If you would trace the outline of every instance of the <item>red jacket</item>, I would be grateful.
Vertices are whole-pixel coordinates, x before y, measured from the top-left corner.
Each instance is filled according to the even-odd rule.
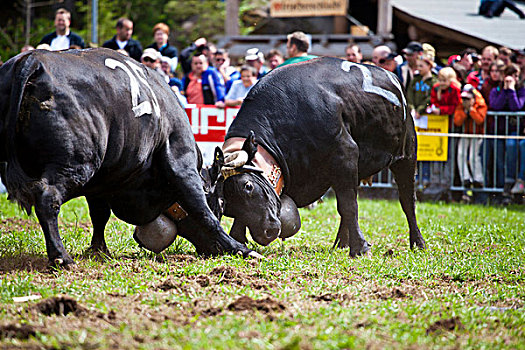
[[[483,124],[487,111],[487,106],[480,92],[474,89],[474,101],[467,115],[464,110],[461,98],[459,103],[454,114],[454,125],[459,126],[465,125],[464,129],[464,133],[469,134],[483,134]],[[474,131],[474,124],[476,125]]]
[[[454,114],[457,106],[460,102],[460,88],[453,83],[451,84],[449,88],[441,93],[441,98],[439,101],[437,97],[437,92],[439,89],[439,83],[437,83],[432,87],[431,96],[431,104],[435,105],[435,107],[439,108],[441,115],[450,115]]]

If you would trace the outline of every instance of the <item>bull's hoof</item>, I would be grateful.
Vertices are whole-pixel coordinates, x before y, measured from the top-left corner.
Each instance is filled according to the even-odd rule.
[[[367,242],[365,240],[365,244],[359,249],[355,249],[355,250],[351,248],[350,251],[350,256],[353,258],[355,258],[359,256],[365,256],[370,257],[372,254],[371,249],[371,245]]]
[[[426,244],[424,240],[422,239],[418,239],[410,243],[411,249],[413,249],[417,248],[422,250],[426,250]]]
[[[75,265],[75,263],[73,259],[69,256],[65,256],[63,257],[59,257],[52,259],[49,260],[49,265],[48,263],[49,268],[64,268],[68,269]]]
[[[90,246],[83,254],[84,256],[98,259],[103,258],[101,259],[108,258],[112,258],[111,254],[107,248],[108,247],[100,247]]]
[[[254,251],[250,251],[247,255],[246,257],[248,257],[259,260],[264,260],[265,258],[265,257],[258,253]]]

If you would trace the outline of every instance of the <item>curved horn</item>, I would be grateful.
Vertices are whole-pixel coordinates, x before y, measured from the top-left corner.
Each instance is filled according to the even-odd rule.
[[[241,150],[232,153],[225,156],[224,162],[224,166],[222,167],[232,168],[236,168],[242,166],[246,164],[248,160],[248,155],[246,151]]]

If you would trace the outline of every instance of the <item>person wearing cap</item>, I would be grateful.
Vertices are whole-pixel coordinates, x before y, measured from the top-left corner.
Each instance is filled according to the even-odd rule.
[[[113,38],[103,43],[102,47],[109,48],[115,50],[121,49],[126,51],[130,57],[140,62],[142,54],[142,47],[140,43],[136,40],[132,39],[133,29],[133,22],[127,18],[121,18],[117,20],[116,27],[116,35],[113,36]]]
[[[264,75],[268,73],[268,68],[264,66],[264,54],[257,48],[251,48],[246,51],[245,59],[246,63],[247,64],[255,68],[258,73],[257,74],[257,79],[261,79]]]
[[[141,63],[150,68],[156,70],[159,68],[161,55],[158,51],[152,48],[148,48],[143,51],[143,53],[141,57]]]
[[[480,90],[484,83],[486,79],[488,79],[490,75],[489,69],[492,62],[496,60],[499,50],[495,47],[490,45],[483,48],[480,60],[481,64],[479,70],[470,72],[466,80],[477,89]]]
[[[288,59],[283,62],[279,67],[295,63],[306,61],[318,57],[314,55],[309,55],[308,52],[310,46],[309,37],[303,32],[297,31],[287,35],[287,53]]]
[[[191,72],[183,78],[182,82],[184,95],[185,95],[189,104],[199,104],[214,105],[219,101],[219,105],[224,102],[225,92],[225,86],[221,75],[214,67],[210,67],[208,63],[208,58],[203,54],[192,56],[191,68]]]
[[[406,59],[399,67],[400,77],[403,85],[406,89],[414,77],[417,70],[417,62],[419,57],[424,51],[422,44],[416,41],[411,41],[402,51]],[[431,56],[427,54],[427,58]]]
[[[396,57],[398,57],[397,53],[393,52],[388,54],[384,57],[379,59],[378,62],[378,66],[386,70],[394,73],[399,76],[398,73],[398,65],[396,59]]]
[[[487,106],[481,94],[475,87],[470,84],[466,84],[462,89],[460,96],[460,103],[458,104],[454,113],[454,125],[458,127],[463,127],[463,133],[468,134],[483,134],[484,130],[483,125],[487,111]],[[480,189],[483,185],[483,165],[480,152],[483,140],[482,138],[460,138],[458,142],[457,161],[460,179],[465,188],[469,188],[472,186]],[[470,198],[465,194],[464,199],[470,202]]]
[[[153,32],[154,42],[146,48],[152,48],[159,52],[163,56],[170,58],[170,63],[171,71],[175,71],[178,63],[178,52],[175,47],[170,45],[168,41],[170,30],[169,26],[162,22],[156,24],[153,28]]]

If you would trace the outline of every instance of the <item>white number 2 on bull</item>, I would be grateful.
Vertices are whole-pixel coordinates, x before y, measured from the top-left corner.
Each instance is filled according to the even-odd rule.
[[[142,68],[135,63],[128,60],[125,61],[125,64],[112,58],[108,58],[104,61],[106,66],[112,69],[120,68],[129,76],[132,105],[132,109],[135,117],[139,117],[145,114],[153,114],[153,110],[156,116],[160,118],[160,109],[156,95],[145,78]],[[153,101],[153,109],[152,104],[148,99],[139,104],[140,90],[140,85],[139,80],[148,89],[151,94]],[[132,69],[136,74],[136,77],[131,71]]]

